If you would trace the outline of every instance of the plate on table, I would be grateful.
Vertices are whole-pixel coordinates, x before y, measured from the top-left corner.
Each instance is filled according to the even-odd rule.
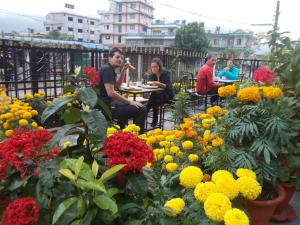
[[[136,91],[144,89],[142,87],[134,86],[130,86],[128,87],[124,87],[125,90],[131,90]]]
[[[160,87],[153,85],[152,85],[145,85],[144,88],[149,89],[156,89]]]

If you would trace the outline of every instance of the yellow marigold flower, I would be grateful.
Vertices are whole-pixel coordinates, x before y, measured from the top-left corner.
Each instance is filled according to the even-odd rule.
[[[194,191],[194,195],[196,199],[200,202],[205,202],[205,201],[209,195],[216,192],[216,185],[212,182],[204,182],[206,183],[201,183],[197,184],[197,185]]]
[[[147,161],[146,167],[151,169],[153,167],[152,163],[148,162]]]
[[[218,91],[218,95],[221,97],[223,97],[234,96],[236,93],[236,89],[235,85],[229,85],[225,86],[219,87]]]
[[[258,102],[256,101],[260,100],[260,95],[259,88],[257,87],[247,87],[239,90],[237,95],[238,99],[242,102]]]
[[[209,152],[212,148],[212,146],[211,145],[207,145],[203,147],[204,151],[205,152]]]
[[[18,124],[20,125],[18,126],[24,127],[28,125],[28,121],[25,119],[21,119],[22,120],[19,120]]]
[[[72,142],[71,141],[67,141],[63,143],[63,147],[66,148],[70,147],[72,144]]]
[[[239,168],[236,173],[237,176],[240,177],[250,177],[256,180],[256,174],[253,170],[241,168]]]
[[[26,119],[31,119],[32,118],[32,114],[30,112],[26,112],[23,114],[23,118]]]
[[[146,134],[143,134],[139,135],[139,138],[142,140],[146,141],[147,139],[147,138]]]
[[[26,100],[30,100],[33,99],[33,95],[31,94],[25,94],[25,96],[24,96]]]
[[[31,110],[31,112],[29,112],[33,115],[31,116],[37,116],[38,115],[38,111],[36,110]]]
[[[38,126],[39,125],[35,122],[32,122],[31,125],[32,127],[37,128]]]
[[[207,110],[207,114],[214,116],[212,115],[216,114],[219,114],[222,110],[220,106],[212,106],[214,107],[209,107]]]
[[[172,173],[170,172],[175,172],[177,170],[178,166],[176,163],[168,163],[167,162],[166,167],[167,172]]]
[[[169,135],[167,136],[166,136],[165,140],[169,142],[173,142],[175,139],[175,135]]]
[[[265,87],[264,86],[263,91],[264,96],[270,100],[274,100],[276,99],[282,95],[282,90],[280,88],[276,87]]]
[[[228,210],[225,214],[224,219],[225,225],[249,225],[249,219],[245,213],[239,209],[235,208]]]
[[[198,183],[200,183],[203,177],[203,175],[202,171],[199,167],[193,166],[188,166],[181,171],[179,179],[182,186],[186,188],[195,188]]]
[[[182,158],[183,156],[183,152],[179,151],[176,155],[178,158]]]
[[[170,155],[166,155],[164,158],[164,162],[167,163],[173,162],[173,157]]]
[[[217,147],[222,145],[223,143],[223,139],[219,137],[217,137],[213,139],[212,142],[212,146]]]
[[[189,161],[193,163],[193,162],[197,162],[199,160],[199,156],[196,154],[189,154],[188,159]]]
[[[107,130],[107,135],[108,137],[114,134],[114,133],[118,132],[118,129],[114,127],[109,127]]]
[[[200,114],[199,118],[200,116],[200,119],[204,120],[203,119],[211,118],[211,115],[209,114]]]
[[[223,194],[219,193],[214,193],[210,195],[209,195],[205,202],[204,203],[204,207],[205,213],[209,219],[219,222],[223,221],[224,219],[225,214],[227,211],[232,209],[231,203],[228,197]]]
[[[203,135],[203,139],[206,143],[207,142],[209,141],[211,137],[210,136],[211,132],[210,134],[210,130],[205,130]]]
[[[40,96],[45,96],[45,92],[44,91],[40,91],[38,92]]]
[[[156,138],[153,136],[149,136],[147,139],[147,144],[150,145],[154,144],[156,142]]]
[[[40,130],[44,129],[44,127],[40,126],[37,128]]]
[[[229,178],[233,178],[233,175],[229,172],[225,170],[219,170],[217,171],[212,174],[212,181],[215,182],[220,178],[223,177]]]
[[[14,114],[10,112],[9,112],[5,114],[7,116],[5,116],[7,120],[13,119],[14,118]]]
[[[227,196],[230,200],[232,200],[237,197],[239,193],[239,189],[238,189],[236,180],[234,178],[228,177],[224,176],[226,177],[219,177],[215,182],[217,191],[220,193],[222,193]]]
[[[180,150],[181,149],[177,146],[172,146],[170,149],[170,153],[173,154],[177,154]]]
[[[239,190],[239,191],[242,195],[244,197],[249,200],[255,200],[261,194],[262,188],[260,184],[254,179],[250,177],[240,177],[242,178],[238,178],[237,182]]]
[[[10,137],[13,133],[13,130],[11,129],[7,130],[6,130],[4,134],[5,134],[6,137]]]
[[[4,122],[2,126],[3,126],[3,128],[7,130],[8,128],[9,130],[10,126],[9,122]]]
[[[191,150],[193,147],[193,142],[191,141],[184,141],[182,144],[183,149],[186,150]]]
[[[181,198],[173,198],[165,203],[164,205],[167,209],[164,210],[164,213],[168,216],[173,217],[181,213],[185,206],[185,203],[183,199]]]
[[[40,95],[40,93],[35,93],[34,96],[35,98],[39,98],[43,96]]]

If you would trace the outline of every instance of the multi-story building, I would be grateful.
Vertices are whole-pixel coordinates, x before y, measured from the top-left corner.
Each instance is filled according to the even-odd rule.
[[[45,30],[48,32],[55,30],[59,31],[73,37],[77,41],[81,41],[99,43],[100,32],[100,28],[99,26],[100,20],[96,18],[89,17],[67,12],[53,12],[46,15],[46,20],[44,23]]]
[[[153,16],[153,4],[151,0],[110,0],[110,7],[108,11],[97,11],[100,16],[101,24],[100,22],[101,30],[101,43],[110,46],[124,46],[126,43],[123,37],[128,34],[134,34],[143,32],[147,32],[148,28],[152,22]]]

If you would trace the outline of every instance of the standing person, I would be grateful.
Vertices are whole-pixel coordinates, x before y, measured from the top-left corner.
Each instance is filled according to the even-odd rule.
[[[117,75],[115,69],[120,68],[123,61],[123,58],[121,50],[117,48],[112,48],[109,52],[109,63],[100,68],[99,72],[100,76],[99,88],[100,92],[100,97],[105,103],[111,107],[112,111],[112,117],[118,120],[118,125],[123,129],[128,122],[128,118],[133,118],[133,123],[139,126],[141,129],[140,133],[144,133],[145,121],[147,114],[146,108],[141,103],[134,101],[128,99],[119,94],[116,90],[122,83],[125,77],[126,69],[130,69],[131,65],[128,63],[124,64],[121,70],[120,75],[118,80],[116,80]]]
[[[218,74],[219,79],[220,78],[224,77],[229,80],[237,80],[238,78],[239,73],[239,69],[235,66],[232,60],[228,60],[227,62],[227,66],[221,70]]]
[[[218,91],[219,83],[213,81],[213,68],[216,63],[217,59],[217,58],[216,54],[210,53],[206,58],[205,64],[201,67],[198,73],[197,80],[197,93],[200,94],[215,94],[215,95],[211,97],[211,103],[213,106],[218,99]]]
[[[156,126],[158,121],[158,116],[159,106],[163,104],[172,100],[173,100],[174,95],[172,87],[172,85],[170,77],[170,72],[166,70],[163,69],[162,61],[158,58],[153,58],[151,62],[151,73],[152,73],[149,77],[148,81],[150,81],[152,86],[153,85],[154,85],[164,89],[164,91],[156,92],[152,92],[149,99],[147,106],[147,111],[149,111],[152,107],[153,109],[153,120],[151,124],[152,128]]]

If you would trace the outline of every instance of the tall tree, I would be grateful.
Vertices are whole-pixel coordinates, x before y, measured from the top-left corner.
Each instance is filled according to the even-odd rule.
[[[189,23],[176,31],[175,42],[174,44],[176,48],[181,49],[195,51],[204,51],[206,52],[210,46],[210,43],[204,29],[204,24],[202,23],[192,22],[194,23]]]

